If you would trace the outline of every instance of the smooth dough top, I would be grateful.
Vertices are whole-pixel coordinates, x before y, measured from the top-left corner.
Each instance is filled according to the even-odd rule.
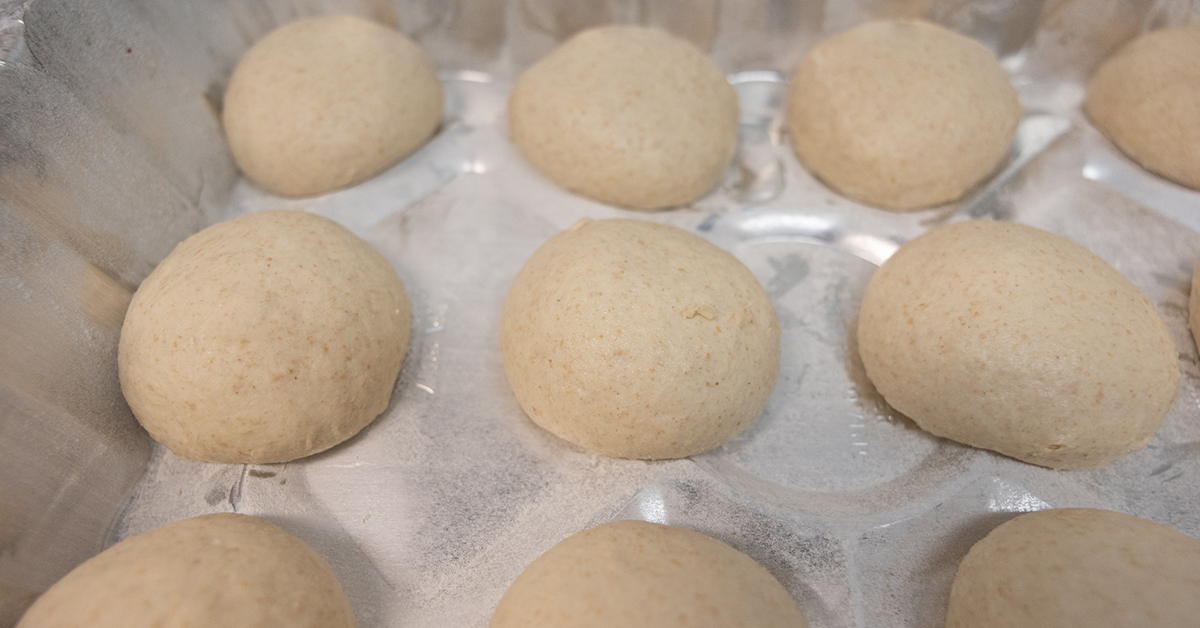
[[[509,93],[508,120],[512,141],[537,169],[562,187],[603,202],[640,209],[661,208],[686,204],[700,197],[720,181],[736,149],[739,121],[737,95],[719,68],[691,43],[655,29],[629,26],[611,26],[582,31],[522,74]]]
[[[786,121],[794,148],[806,168],[838,192],[856,200],[889,209],[905,210],[940,204],[956,199],[998,168],[1007,155],[1023,112],[1015,90],[991,52],[979,43],[938,26],[918,21],[873,21],[825,40],[809,51],[792,78],[787,97]]]
[[[580,532],[562,541],[530,564],[505,593],[491,619],[490,628],[660,628],[668,626],[686,626],[696,628],[806,628],[807,623],[792,598],[773,576],[751,558],[721,542],[685,528],[634,521],[617,521]]]
[[[77,567],[39,598],[18,624],[18,628],[157,628],[169,626],[240,628],[354,628],[354,614],[337,579],[322,558],[307,544],[263,519],[238,514],[224,513],[185,519],[124,540]]]
[[[773,305],[754,275],[731,254],[684,230],[641,220],[583,220],[544,243],[525,264],[508,292],[501,321],[501,346],[507,377],[520,404],[535,423],[566,440],[610,456],[647,459],[686,457],[722,445],[745,429],[762,410],[774,388],[780,370],[780,328]]]
[[[280,463],[321,451],[353,436],[386,409],[408,344],[411,310],[403,284],[388,261],[364,241],[331,220],[298,211],[269,211],[255,213],[211,226],[182,242],[141,285],[131,301],[120,339],[118,361],[122,390],[134,413],[153,438],[182,458],[231,463]]]
[[[1123,151],[1149,170],[1183,185],[1200,190],[1200,23],[1187,26],[1154,31],[1134,39],[1101,65],[1089,84],[1085,111],[1092,122]]]
[[[1200,542],[1165,525],[1121,513],[1091,509],[1052,509],[1022,515],[999,526],[970,550],[960,565],[951,589],[946,628],[1128,628],[1194,628],[1200,616]]]
[[[433,62],[418,45],[393,29],[353,16],[335,15],[303,19],[274,30],[252,47],[239,62],[230,79],[223,101],[223,126],[236,163],[249,179],[270,192],[285,196],[307,196],[328,192],[372,177],[422,146],[441,122],[444,92]]]
[[[1040,465],[1064,470],[1099,467],[1148,443],[1174,403],[1179,375],[1177,352],[1167,329],[1151,303],[1120,273],[1082,246],[1045,231],[1007,222],[969,221],[938,227],[902,246],[874,275],[863,296],[857,332],[860,354],[870,380],[888,403],[934,434]]]

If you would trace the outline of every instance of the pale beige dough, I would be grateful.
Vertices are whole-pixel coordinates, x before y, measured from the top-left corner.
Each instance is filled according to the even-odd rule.
[[[134,413],[153,438],[182,458],[229,463],[281,463],[321,451],[353,436],[386,409],[408,344],[411,310],[403,284],[387,260],[358,237],[328,219],[298,211],[266,211],[215,224],[183,241],[138,288],[129,307],[120,338],[118,361],[122,390]]]
[[[1089,84],[1085,110],[1091,122],[1123,151],[1147,169],[1183,185],[1200,190],[1200,23],[1188,26],[1159,30],[1141,36],[1128,43],[1099,67]]]
[[[691,43],[655,29],[630,26],[609,26],[581,32],[519,76],[511,91],[507,110],[511,140],[537,169],[560,186],[603,202],[640,209],[660,208],[688,204],[719,183],[736,149],[739,113],[736,94],[719,68]]]
[[[763,409],[776,383],[780,366],[780,328],[771,300],[752,273],[733,256],[694,234],[672,227],[638,220],[584,220],[544,243],[525,264],[508,292],[501,320],[500,339],[506,374],[519,403],[534,422],[564,439],[605,455],[644,459],[677,458],[700,453],[725,443],[744,430]]]
[[[1122,513],[1091,509],[1056,509],[1025,514],[1003,524],[977,543],[962,561],[951,589],[946,628],[1194,628],[1200,620],[1200,542],[1164,525]]]
[[[20,621],[17,628],[151,628],[172,627],[275,628],[282,626],[301,628],[352,628],[355,624],[353,612],[337,579],[322,558],[304,542],[261,518],[224,513],[185,519],[124,540],[75,568],[43,594]]]
[[[1198,350],[1200,350],[1200,341],[1196,340],[1200,337],[1200,262],[1194,268],[1190,294],[1189,299],[1189,327],[1193,336],[1193,341],[1197,343]]]
[[[695,628],[806,628],[807,622],[791,597],[775,578],[751,558],[717,540],[685,528],[634,521],[616,521],[569,536],[530,564],[505,593],[492,617],[489,628],[659,628],[667,626],[687,626]]]
[[[238,166],[253,183],[282,196],[306,196],[324,193],[369,179],[416,150],[433,134],[442,119],[443,89],[433,62],[418,45],[393,29],[353,16],[335,15],[303,19],[270,32],[244,55],[233,72],[223,99],[223,122],[229,145]]]
[[[864,203],[894,210],[914,209],[954,201],[994,171],[1005,161],[1023,113],[1016,92],[991,52],[977,42],[940,27],[920,21],[876,21],[823,40],[807,54],[793,76],[787,95],[786,122],[795,152],[810,171],[839,193]]]
[[[863,296],[857,331],[860,354],[870,380],[888,403],[931,433],[1057,470],[1099,467],[1149,443],[1174,402],[1179,376],[1177,352],[1166,327],[1151,303],[1125,277],[1087,249],[1064,238],[1030,227],[1004,222],[970,221],[938,227],[902,246],[874,275]]]

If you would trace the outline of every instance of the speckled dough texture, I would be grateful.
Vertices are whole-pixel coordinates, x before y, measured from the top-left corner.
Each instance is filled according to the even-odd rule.
[[[368,179],[416,150],[433,134],[442,119],[443,89],[431,58],[416,44],[395,30],[357,17],[336,15],[303,19],[277,29],[255,44],[241,59],[230,78],[223,102],[223,123],[231,151],[240,170],[258,186],[282,196],[307,196],[324,193]]]
[[[188,626],[234,628],[352,628],[355,624],[353,612],[337,579],[322,558],[304,542],[260,518],[224,512],[187,519],[127,539],[78,566],[39,598],[19,623],[19,628],[152,628]]]
[[[386,409],[408,344],[411,310],[402,281],[385,258],[352,233],[328,219],[298,211],[270,211],[251,214],[212,226],[183,241],[137,289],[126,316],[119,345],[119,368],[122,390],[134,413],[153,438],[182,458],[229,463],[281,463],[321,451],[353,436]]]
[[[763,409],[775,385],[780,369],[780,327],[771,300],[751,272],[731,254],[684,230],[643,220],[583,220],[544,243],[524,265],[509,291],[502,315],[500,337],[506,374],[520,404],[535,423],[566,440],[610,456],[645,459],[676,458],[701,453],[726,442],[745,429]]]
[[[1101,65],[1091,80],[1084,109],[1092,123],[1123,151],[1147,169],[1183,185],[1200,190],[1200,23],[1150,32],[1134,39]]]
[[[717,540],[685,528],[634,521],[617,521],[580,532],[562,541],[530,564],[503,596],[491,620],[489,628],[659,628],[667,626],[687,626],[697,628],[806,628],[807,623],[792,598],[773,576],[751,558]]]
[[[655,29],[629,26],[608,26],[582,32],[521,74],[510,92],[508,111],[509,130],[514,143],[536,168],[560,186],[603,202],[639,209],[662,208],[686,204],[700,197],[720,181],[737,147],[739,113],[736,93],[719,68],[691,43]]]
[[[1110,265],[1078,244],[1032,227],[1003,222],[969,221],[938,227],[902,246],[874,275],[863,296],[857,332],[860,354],[870,380],[890,405],[933,434],[998,452],[1031,463],[1058,469],[1081,469],[1101,466],[1149,443],[1174,401],[1179,375],[1177,353],[1164,322],[1141,292]]]
[[[1015,91],[991,52],[977,42],[933,24],[917,21],[876,21],[823,40],[807,54],[793,76],[787,95],[786,124],[796,153],[807,168],[837,192],[864,203],[894,210],[914,209],[954,201],[999,167],[1008,153],[1023,112]]]
[[[1200,542],[1164,525],[1122,513],[1091,509],[1056,509],[1024,514],[999,526],[972,548],[961,563],[951,588],[946,628],[1126,628],[1194,628],[1200,620]]]

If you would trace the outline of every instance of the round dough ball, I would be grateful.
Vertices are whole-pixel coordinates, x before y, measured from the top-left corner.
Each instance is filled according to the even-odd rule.
[[[920,21],[873,21],[825,40],[809,51],[794,75],[787,95],[786,120],[794,149],[806,168],[839,193],[865,203],[899,211],[954,201],[997,169],[1008,153],[1023,112],[1014,88],[990,51],[977,42],[940,27]]]
[[[1200,23],[1188,26],[1159,30],[1137,37],[1101,65],[1091,80],[1084,109],[1093,124],[1122,150],[1148,170],[1186,186],[1200,190]]]
[[[733,256],[699,237],[677,228],[639,220],[583,220],[544,243],[525,264],[508,292],[501,321],[500,338],[506,374],[520,405],[534,422],[565,440],[609,456],[644,459],[678,458],[700,453],[725,443],[745,429],[767,404],[780,370],[780,327],[771,300],[751,272]]]
[[[864,292],[857,331],[860,354],[868,376],[887,402],[931,433],[1053,469],[1096,468],[1149,443],[1174,401],[1179,375],[1177,352],[1166,327],[1153,306],[1127,279],[1097,256],[1067,239],[1028,226],[990,221],[969,221],[938,227],[902,246],[875,274]]]
[[[281,463],[322,451],[353,436],[386,409],[408,344],[411,310],[405,287],[387,260],[366,243],[329,219],[298,211],[266,211],[219,223],[184,240],[143,282],[132,299],[123,325],[118,358],[121,387],[133,413],[154,439],[182,458],[229,463]]]
[[[164,626],[219,626],[223,628],[274,628],[280,626],[323,628],[354,628],[353,612],[337,579],[322,558],[304,542],[260,518],[224,513],[196,517],[166,525],[120,542],[75,568],[45,593],[29,609],[17,628],[156,628]]]
[[[971,549],[961,563],[951,589],[946,626],[950,628],[1023,628],[1040,627],[1071,628],[1193,628],[1200,617],[1200,542],[1164,525],[1121,513],[1091,509],[1057,509],[1024,514],[999,526]]]
[[[740,113],[735,92],[718,67],[691,43],[655,29],[629,26],[612,26],[583,31],[563,44],[557,50],[521,74],[511,90],[508,106],[508,121],[512,141],[538,170],[562,187],[603,202],[639,209],[661,208],[686,204],[700,197],[720,181],[736,149]]]
[[[338,15],[304,19],[278,28],[254,45],[239,62],[230,79],[223,103],[223,125],[236,163],[249,179],[264,189],[283,196],[308,196],[327,192],[371,178],[423,145],[440,124],[443,107],[443,89],[433,62],[419,46],[395,30],[357,17]]]
[[[717,540],[685,528],[634,521],[616,521],[569,536],[530,564],[516,579],[501,600],[491,620],[489,628],[658,628],[666,626],[687,626],[697,628],[806,628],[807,622],[788,593],[771,574],[746,555]]]

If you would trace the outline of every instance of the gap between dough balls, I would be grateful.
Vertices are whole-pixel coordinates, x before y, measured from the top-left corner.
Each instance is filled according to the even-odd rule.
[[[697,454],[726,443],[747,428],[767,404],[780,371],[780,327],[772,301],[749,269],[729,253],[682,229],[644,221],[584,219],[545,242],[524,265],[509,290],[501,317],[500,340],[506,376],[522,408],[535,423],[565,440],[609,456],[642,459],[679,458]]]
[[[838,193],[863,203],[893,210],[911,210],[954,201],[998,169],[1006,160],[1023,111],[1008,77],[991,52],[980,43],[936,25],[919,21],[872,21],[820,42],[805,56],[792,78],[784,114],[794,150],[807,169]]]
[[[1154,307],[1130,281],[1096,255],[1072,241],[1032,227],[1004,222],[970,221],[939,226],[903,245],[873,276],[863,296],[857,330],[860,355],[870,381],[890,405],[933,434],[1058,470],[1100,467],[1149,443],[1175,401],[1179,377],[1178,354],[1167,328]]]
[[[264,211],[218,223],[182,241],[141,284],[130,303],[119,342],[118,361],[121,389],[135,416],[154,439],[182,458],[214,462],[258,464],[284,462],[322,451],[352,437],[386,409],[407,348],[412,310],[403,283],[387,259],[345,228],[325,218],[299,211]]]
[[[353,628],[356,621],[343,589],[325,561],[308,544],[261,518],[231,513],[220,513],[191,518],[165,525],[121,541],[75,568],[36,600],[18,624],[18,628],[159,628],[163,626],[184,626],[234,628]]]
[[[325,193],[369,179],[419,149],[437,129],[443,114],[443,88],[433,62],[420,46],[392,28],[346,14],[302,19],[274,30],[248,50],[234,69],[224,96],[222,122],[235,163],[250,180],[267,191],[284,196],[309,196]]]
[[[738,97],[722,71],[692,43],[656,29],[636,26],[608,26],[582,31],[521,74],[511,90],[507,106],[510,137],[529,163],[559,186],[602,202],[638,209],[657,209],[689,204],[717,185],[736,151],[739,123]]]
[[[526,567],[502,597],[490,621],[489,628],[659,628],[667,626],[687,626],[695,628],[807,628],[807,621],[786,589],[765,569],[748,556],[715,539],[686,528],[628,520],[608,523],[577,533],[554,546]]]

